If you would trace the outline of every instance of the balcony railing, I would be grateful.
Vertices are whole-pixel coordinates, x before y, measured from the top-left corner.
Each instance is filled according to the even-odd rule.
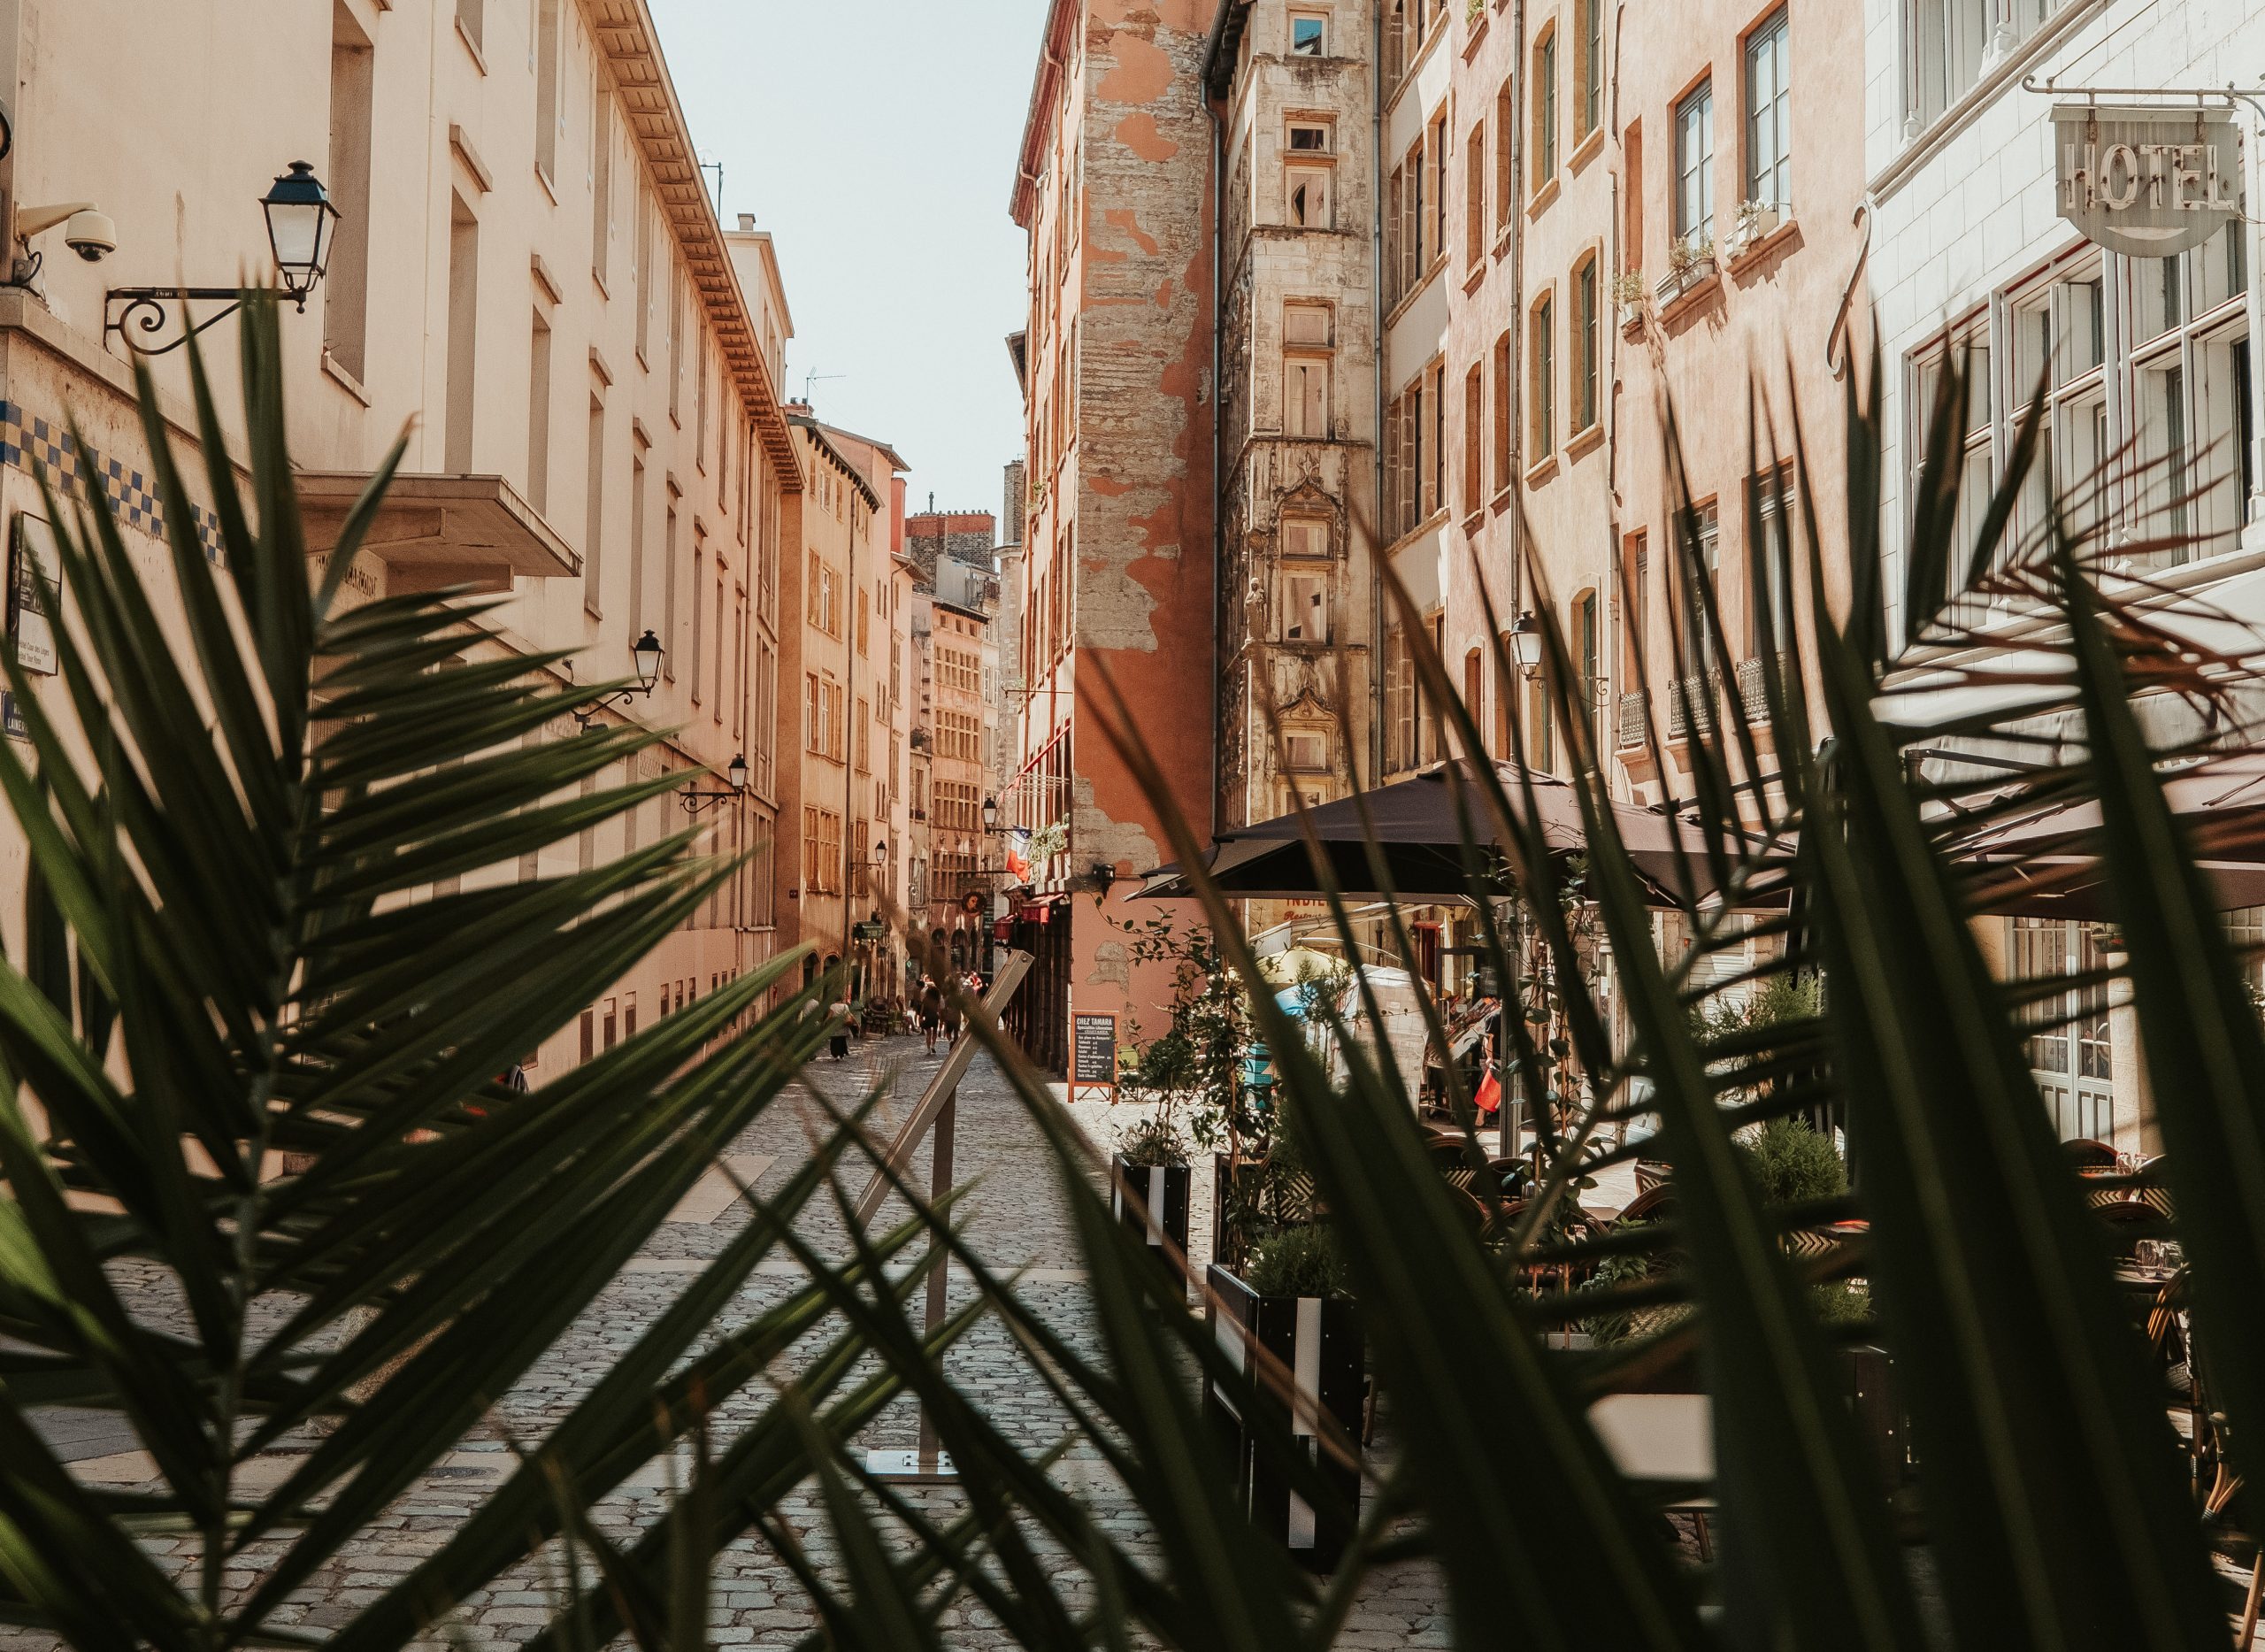
[[[1645,743],[1648,696],[1645,691],[1639,690],[1620,694],[1617,702],[1617,746],[1622,749],[1639,747]]]
[[[1667,689],[1668,735],[1670,739],[1682,739],[1691,733],[1712,734],[1716,726],[1716,691],[1720,680],[1718,672],[1683,678]]]

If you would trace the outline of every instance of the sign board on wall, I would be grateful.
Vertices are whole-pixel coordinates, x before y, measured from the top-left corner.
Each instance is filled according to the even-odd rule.
[[[16,659],[26,671],[50,675],[58,670],[50,618],[60,609],[58,562],[51,525],[43,519],[19,511],[14,519],[11,542],[7,615],[8,630]]]
[[[2054,109],[2056,199],[2059,213],[2093,242],[2115,252],[2135,257],[2166,257],[2201,245],[2241,214],[2244,192],[2239,133],[2231,111],[2078,104]]]
[[[1117,1017],[1109,1013],[1074,1013],[1072,1018],[1071,1098],[1073,1102],[1094,1095],[1100,1099],[1112,1099],[1117,1079]]]

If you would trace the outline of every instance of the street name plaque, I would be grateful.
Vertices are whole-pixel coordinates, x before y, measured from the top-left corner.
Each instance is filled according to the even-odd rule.
[[[2240,139],[2230,110],[2116,107],[2085,104],[2054,109],[2056,200],[2059,214],[2091,240],[2112,251],[2136,257],[2165,257],[2198,247],[2241,214],[2244,193]]]

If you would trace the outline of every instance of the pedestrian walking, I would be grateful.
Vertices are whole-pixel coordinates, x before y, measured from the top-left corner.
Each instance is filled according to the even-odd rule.
[[[938,1034],[942,1026],[945,1006],[942,993],[933,979],[924,979],[920,999],[920,1025],[927,1054],[933,1055],[935,1051]]]
[[[828,1014],[834,1023],[829,1043],[829,1054],[835,1062],[845,1059],[848,1052],[848,1018],[849,1014],[849,1006],[847,1001],[837,1001],[829,1006]]]

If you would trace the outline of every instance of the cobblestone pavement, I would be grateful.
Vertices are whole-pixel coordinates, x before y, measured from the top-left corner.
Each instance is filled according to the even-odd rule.
[[[593,1309],[495,1409],[487,1426],[392,1507],[365,1541],[295,1597],[282,1619],[318,1632],[342,1624],[439,1546],[505,1473],[511,1439],[533,1437],[554,1424],[653,1319],[702,1263],[719,1251],[747,1215],[731,1203],[731,1183],[718,1173],[688,1196]],[[1028,1265],[1020,1287],[1026,1302],[1079,1352],[1098,1353],[1080,1267],[1053,1159],[994,1066],[979,1056],[958,1092],[955,1179],[971,1187],[964,1210],[971,1241],[995,1269]],[[748,1540],[726,1553],[717,1569],[715,1642],[725,1647],[790,1647],[816,1624],[801,1587],[767,1545]],[[949,1352],[946,1368],[965,1393],[984,1396],[1001,1431],[1033,1450],[1056,1443],[1064,1420],[996,1325],[984,1322]],[[1340,1643],[1349,1648],[1436,1647],[1448,1643],[1439,1579],[1426,1566],[1403,1564],[1369,1579]],[[888,1084],[878,1133],[893,1134],[937,1064],[914,1037],[865,1041],[841,1064],[820,1058],[808,1078],[835,1105],[850,1105],[875,1084]],[[442,1646],[504,1647],[526,1638],[552,1615],[558,1582],[534,1568],[469,1600]],[[784,1096],[735,1145],[730,1167],[764,1193],[777,1189],[805,1158],[822,1112],[808,1093]],[[1059,1471],[1136,1556],[1147,1544],[1138,1513],[1090,1453],[1072,1451]],[[657,1466],[595,1511],[602,1529],[650,1521],[668,1502],[667,1471]],[[733,1317],[749,1317],[787,1295],[799,1274],[776,1257],[749,1281]],[[88,1459],[81,1443],[75,1473],[124,1488],[150,1477],[147,1460],[131,1450]],[[918,1416],[902,1402],[875,1421],[864,1443],[881,1448],[915,1444]],[[810,1496],[799,1493],[784,1509],[791,1526],[822,1565],[830,1548]],[[947,1622],[952,1644],[976,1651],[1010,1644],[988,1620],[973,1612]],[[818,1249],[840,1255],[843,1236],[832,1208],[811,1209],[800,1229]],[[941,1486],[912,1494],[933,1516],[956,1514],[958,1495]],[[50,1636],[0,1627],[0,1648],[45,1650]],[[751,1395],[723,1414],[721,1431],[767,1404],[768,1394]],[[232,1589],[249,1589],[260,1557],[256,1555],[226,1579]],[[914,1159],[914,1184],[927,1186],[926,1148]],[[159,1552],[184,1567],[190,1557],[158,1541]],[[1083,1107],[1080,1120],[1099,1133],[1107,1121]],[[948,1299],[956,1306],[969,1287],[956,1281]],[[287,1456],[271,1465],[279,1478],[292,1463]]]

